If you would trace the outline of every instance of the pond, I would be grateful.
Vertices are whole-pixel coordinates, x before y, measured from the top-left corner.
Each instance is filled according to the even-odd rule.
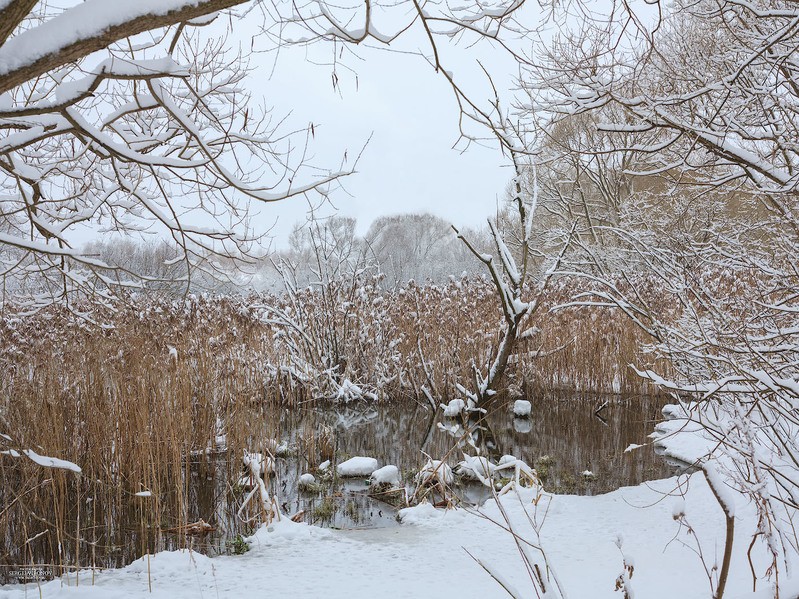
[[[507,403],[486,414],[483,422],[464,434],[463,424],[421,405],[361,404],[345,406],[327,406],[281,411],[270,425],[281,446],[269,484],[284,513],[311,524],[345,529],[397,526],[397,506],[371,497],[366,477],[346,479],[335,476],[321,476],[317,468],[325,459],[331,462],[329,472],[334,473],[336,464],[356,455],[376,458],[380,465],[396,464],[408,489],[412,492],[414,476],[429,457],[446,460],[453,466],[463,459],[462,451],[474,454],[470,440],[494,461],[509,453],[536,468],[548,492],[590,495],[673,475],[676,468],[662,460],[649,445],[627,454],[624,450],[632,443],[644,443],[660,415],[663,401],[655,398],[549,397],[534,400],[530,419],[514,417]],[[19,548],[19,531],[6,531],[0,553],[0,583],[19,581],[20,565],[33,565],[53,576],[75,567],[121,567],[150,551],[188,547],[214,556],[246,549],[238,538],[254,531],[236,513],[248,490],[230,473],[237,473],[242,457],[219,453],[192,455],[185,464],[185,496],[169,498],[136,497],[121,510],[105,504],[101,497],[76,497],[74,511],[62,517],[62,533],[23,531],[29,541]],[[453,493],[466,503],[479,504],[491,495],[490,490],[479,483],[455,483]],[[165,505],[181,505],[183,517],[162,515],[159,522],[152,515],[153,500]],[[204,535],[186,534],[185,524],[202,520],[212,527]],[[318,483],[307,490],[299,491],[299,477],[308,472],[316,475]]]

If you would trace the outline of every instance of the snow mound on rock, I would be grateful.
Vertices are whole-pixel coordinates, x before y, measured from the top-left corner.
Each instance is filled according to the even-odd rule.
[[[368,457],[356,456],[338,465],[337,470],[338,475],[344,477],[351,477],[368,476],[378,469],[378,460]]]
[[[398,486],[401,481],[398,467],[394,465],[387,465],[374,471],[371,475],[371,479],[374,484],[388,484],[394,486]]]
[[[518,417],[529,417],[531,413],[532,409],[531,402],[524,400],[515,400],[513,407],[513,414]]]

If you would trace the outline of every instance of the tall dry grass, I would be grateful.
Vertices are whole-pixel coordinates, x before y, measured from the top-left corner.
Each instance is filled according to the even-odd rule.
[[[280,407],[296,409],[330,391],[315,380],[313,369],[327,369],[326,380],[350,381],[385,401],[446,401],[457,395],[456,383],[469,384],[472,362],[485,369],[498,343],[502,321],[490,282],[475,277],[441,286],[410,284],[396,291],[382,291],[374,279],[354,279],[321,301],[318,289],[299,290],[294,302],[271,294],[242,297],[193,297],[178,301],[132,301],[114,311],[92,308],[92,319],[105,325],[90,324],[73,309],[53,307],[29,316],[7,316],[0,321],[0,432],[12,437],[0,446],[0,516],[0,564],[26,564],[46,556],[57,574],[91,564],[98,552],[105,552],[121,537],[113,532],[121,527],[138,527],[141,544],[158,543],[159,531],[179,527],[191,519],[189,500],[192,461],[208,469],[223,468],[220,479],[228,482],[210,499],[224,505],[223,496],[239,477],[241,451],[265,451],[278,435]],[[649,391],[627,366],[631,363],[647,366],[639,332],[615,311],[585,308],[541,313],[533,323],[540,331],[523,345],[507,379],[513,392],[529,394],[560,389],[637,394]],[[42,468],[22,457],[13,457],[7,450],[26,448],[76,463],[83,473]],[[275,317],[276,309],[302,325],[314,351],[302,350],[304,339]],[[553,288],[547,307],[567,302],[574,290],[565,282]],[[217,463],[209,457],[222,448],[220,436],[231,459]],[[136,496],[140,491],[151,491],[149,499]]]
[[[205,461],[213,468],[206,450],[217,451],[224,433],[226,448],[240,456],[242,448],[259,451],[272,436],[268,428],[278,426],[267,407],[277,399],[277,390],[265,384],[264,364],[269,336],[247,312],[242,301],[200,299],[177,303],[150,303],[96,316],[109,324],[105,327],[88,325],[69,310],[54,308],[29,318],[5,318],[1,332],[0,371],[4,372],[0,389],[0,430],[11,438],[1,450],[32,448],[38,453],[67,460],[81,466],[82,474],[40,467],[23,457],[0,455],[0,530],[8,531],[0,548],[0,564],[27,563],[34,550],[59,570],[99,551],[106,554],[117,538],[114,527],[130,526],[135,510],[148,533],[187,524],[189,517],[188,497],[192,462]],[[91,503],[95,522],[77,522],[80,504]],[[235,480],[239,464],[233,459],[223,466],[231,470],[224,479]],[[105,530],[97,547],[93,527],[99,524]],[[142,491],[151,491],[151,498],[136,497]]]

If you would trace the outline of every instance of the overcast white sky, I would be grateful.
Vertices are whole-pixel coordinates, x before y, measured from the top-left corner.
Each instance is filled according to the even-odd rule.
[[[472,145],[465,151],[452,148],[459,138],[458,107],[448,82],[421,57],[407,52],[431,52],[423,31],[404,33],[400,44],[392,44],[392,51],[370,47],[358,47],[358,58],[345,55],[337,69],[340,84],[334,89],[331,76],[332,43],[321,43],[312,47],[282,46],[276,59],[275,53],[257,52],[250,57],[251,74],[246,85],[253,94],[253,103],[271,108],[276,121],[288,114],[283,131],[306,128],[311,121],[315,126],[315,137],[311,142],[307,162],[324,169],[339,170],[345,150],[351,163],[370,138],[354,174],[344,180],[344,189],[334,191],[328,203],[316,211],[317,216],[336,214],[358,218],[358,233],[362,235],[377,216],[402,213],[433,213],[458,226],[480,226],[494,212],[513,173],[509,161],[498,149]],[[439,47],[445,66],[459,83],[476,91],[469,96],[482,102],[490,97],[491,87],[477,65],[477,58],[487,67],[501,91],[512,88],[515,63],[502,53],[484,44],[474,47],[464,43],[452,49]],[[275,248],[284,247],[293,225],[308,218],[309,204],[302,197],[253,207],[251,225],[258,234],[269,231]],[[241,20],[222,18],[201,32],[205,35],[224,35],[232,25],[227,45],[233,52],[239,44],[244,51],[273,46],[259,34],[260,15],[252,14]],[[97,239],[96,226],[83,226],[72,231],[73,244]]]
[[[357,217],[361,234],[377,216],[388,214],[430,212],[461,226],[477,226],[495,211],[497,199],[502,197],[506,183],[513,175],[508,162],[498,150],[473,145],[465,153],[451,147],[459,138],[457,105],[445,79],[420,57],[371,48],[358,49],[361,60],[347,58],[346,63],[357,70],[357,75],[339,67],[340,90],[333,90],[330,66],[321,66],[311,63],[329,59],[331,48],[327,45],[310,49],[297,47],[282,50],[273,73],[274,55],[255,55],[252,64],[255,69],[250,81],[256,95],[261,95],[277,114],[292,113],[289,122],[296,127],[312,122],[318,125],[312,147],[312,160],[317,165],[337,168],[345,149],[351,160],[372,135],[358,166],[358,172],[345,181],[346,192],[338,192],[331,198],[339,214]],[[293,224],[307,215],[309,205],[300,199],[265,206],[253,224],[262,230],[270,226],[278,219],[273,231],[278,246],[283,244]],[[472,50],[470,64],[457,55],[447,65],[457,78],[468,80],[486,96],[491,91],[486,81],[480,81],[468,70],[475,67],[474,57],[478,55],[491,66],[503,85],[510,86],[513,63],[485,50],[477,54]],[[415,41],[411,39],[404,46],[412,49]]]

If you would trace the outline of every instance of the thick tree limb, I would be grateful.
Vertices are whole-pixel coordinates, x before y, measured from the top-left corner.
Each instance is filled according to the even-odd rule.
[[[0,47],[8,39],[16,28],[36,5],[37,0],[13,0],[0,10]]]
[[[57,32],[64,27],[72,29],[79,11],[90,17],[94,5],[100,6],[108,3],[98,0],[90,0],[69,10],[39,26],[23,32],[6,41],[0,48],[0,94],[8,91],[47,72],[83,58],[124,38],[193,19],[243,3],[245,0],[170,0],[164,4],[175,7],[161,12],[150,2],[142,3],[135,0],[117,0],[114,5],[118,18],[109,20],[95,19],[95,25],[90,27],[75,41],[65,36],[63,44],[53,43],[43,55],[36,57],[21,51],[38,45],[38,38],[42,38],[43,28]],[[25,2],[18,2],[8,7],[0,16],[5,18],[5,12],[15,10],[15,6]],[[0,25],[0,40],[2,35],[4,25]]]

